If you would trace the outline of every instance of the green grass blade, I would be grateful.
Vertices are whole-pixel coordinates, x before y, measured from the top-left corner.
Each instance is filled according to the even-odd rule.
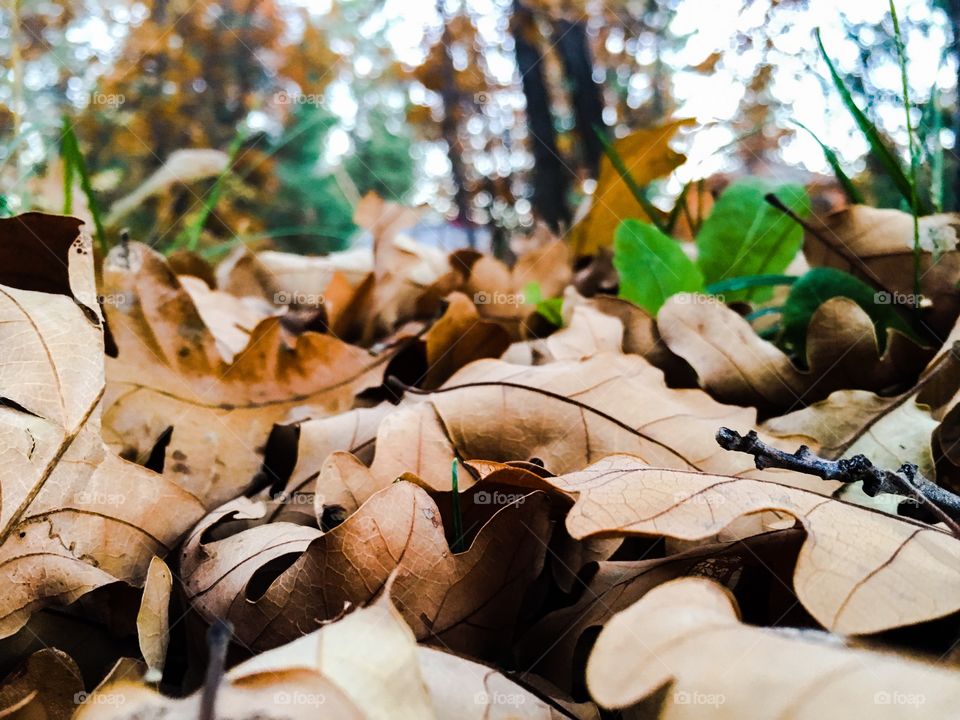
[[[104,256],[109,252],[109,246],[102,221],[102,214],[95,196],[85,160],[80,150],[77,138],[66,116],[64,116],[61,140],[61,150],[65,164],[73,166],[71,172],[76,172],[79,179],[81,188],[86,198],[95,227],[95,234],[99,245]]]
[[[773,314],[781,314],[784,306],[772,306],[770,307],[761,308],[745,315],[744,317],[748,322],[752,322],[757,319]]]
[[[246,137],[246,133],[240,132],[234,138],[228,150],[228,162],[226,167],[216,179],[209,193],[204,197],[202,209],[196,218],[185,230],[184,234],[186,248],[191,251],[197,251],[201,234],[220,197],[225,180],[233,171],[233,165]]]
[[[691,183],[687,182],[683,187],[667,219],[666,228],[666,234],[672,235],[678,221],[681,215],[681,212],[686,210],[686,199]]]
[[[841,186],[850,202],[856,204],[863,204],[864,200],[863,196],[843,169],[841,165],[838,157],[834,151],[823,143],[813,131],[797,120],[792,120],[793,123],[807,132],[819,145],[838,182]]]
[[[860,110],[828,55],[822,41],[819,28],[815,32],[816,41],[820,52],[829,70],[832,80],[840,95],[843,102],[870,146],[872,152],[878,159],[905,200],[910,203],[913,196],[912,186],[901,165],[900,161],[892,151],[888,148],[874,123]]]
[[[935,212],[942,212],[944,207],[945,167],[945,158],[944,149],[940,137],[942,126],[942,119],[938,89],[935,85],[931,90],[928,107],[931,118],[931,129],[932,147],[928,149],[931,178],[930,196],[932,205]]]
[[[62,159],[63,164],[64,196],[64,200],[63,215],[71,215],[73,211],[73,187],[75,180],[75,165],[64,153]]]
[[[460,501],[458,482],[458,461],[455,457],[452,462],[452,500],[453,534],[454,536],[451,548],[454,553],[458,553],[464,551],[464,539]]]
[[[894,36],[901,79],[910,157],[910,190],[909,202],[913,218],[913,249],[914,293],[918,298],[921,294],[921,252],[919,236],[919,216],[920,212],[917,188],[918,164],[919,159],[914,129],[912,124],[906,53],[898,18],[893,0],[888,1],[894,29]]]

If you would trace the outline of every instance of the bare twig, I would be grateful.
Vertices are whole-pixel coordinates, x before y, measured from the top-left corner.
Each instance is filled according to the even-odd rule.
[[[716,438],[719,445],[725,449],[754,455],[757,469],[781,468],[845,483],[863,482],[863,492],[872,497],[881,493],[889,493],[908,497],[911,504],[927,512],[917,514],[909,505],[901,504],[899,513],[920,519],[936,519],[944,524],[960,539],[960,497],[918,475],[916,466],[908,463],[901,466],[896,472],[876,467],[864,454],[837,460],[827,460],[816,455],[805,445],[801,445],[795,453],[789,453],[770,446],[759,439],[756,432],[751,431],[744,436],[728,428],[723,427],[718,430]]]
[[[199,720],[215,720],[216,716],[215,708],[217,695],[224,675],[226,655],[233,628],[229,621],[217,619],[208,630],[207,638],[209,657],[206,675],[201,697],[201,704],[199,712]]]

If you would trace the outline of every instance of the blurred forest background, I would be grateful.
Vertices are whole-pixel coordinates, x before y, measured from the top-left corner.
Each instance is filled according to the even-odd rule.
[[[132,236],[166,250],[187,243],[210,250],[235,239],[313,254],[346,247],[354,235],[353,207],[367,191],[408,204],[429,204],[440,219],[437,244],[483,243],[502,248],[510,237],[533,230],[537,220],[562,233],[595,186],[604,141],[687,116],[698,121],[671,141],[690,160],[650,189],[652,201],[666,209],[687,183],[704,179],[708,190],[742,174],[807,184],[822,210],[833,202],[834,179],[817,138],[831,150],[871,203],[897,207],[903,200],[873,163],[866,142],[839,98],[812,35],[820,26],[825,47],[869,118],[906,157],[908,138],[900,73],[887,0],[841,3],[816,0],[264,0],[3,0],[0,33],[4,70],[0,93],[0,215],[36,208],[58,211],[85,202],[70,183],[88,182],[110,228],[129,227]],[[909,88],[924,173],[934,208],[956,209],[960,164],[952,152],[960,125],[957,91],[960,0],[901,0],[898,7],[909,64]],[[84,159],[88,178],[64,177],[64,145],[72,142]]]

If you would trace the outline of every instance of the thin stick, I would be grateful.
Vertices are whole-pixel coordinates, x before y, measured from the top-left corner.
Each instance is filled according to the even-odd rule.
[[[207,640],[209,655],[208,665],[203,688],[199,713],[199,720],[215,720],[216,716],[215,708],[217,695],[223,679],[227,651],[233,628],[229,621],[217,619],[209,629],[207,633]]]
[[[878,468],[864,454],[838,460],[827,460],[816,455],[805,445],[801,445],[795,453],[789,453],[770,446],[760,440],[756,432],[752,430],[744,436],[723,426],[718,430],[716,438],[719,445],[727,450],[741,452],[753,455],[757,469],[779,468],[845,483],[862,482],[864,492],[871,497],[881,493],[905,495],[927,509],[932,515],[945,524],[956,537],[960,538],[960,497],[918,475],[916,465],[905,464],[896,472]]]

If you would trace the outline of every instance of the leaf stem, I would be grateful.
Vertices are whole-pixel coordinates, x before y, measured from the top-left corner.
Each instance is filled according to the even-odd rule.
[[[715,295],[752,288],[782,285],[791,285],[797,281],[797,276],[778,274],[758,274],[741,276],[719,281],[709,285],[704,289],[707,293]]]

